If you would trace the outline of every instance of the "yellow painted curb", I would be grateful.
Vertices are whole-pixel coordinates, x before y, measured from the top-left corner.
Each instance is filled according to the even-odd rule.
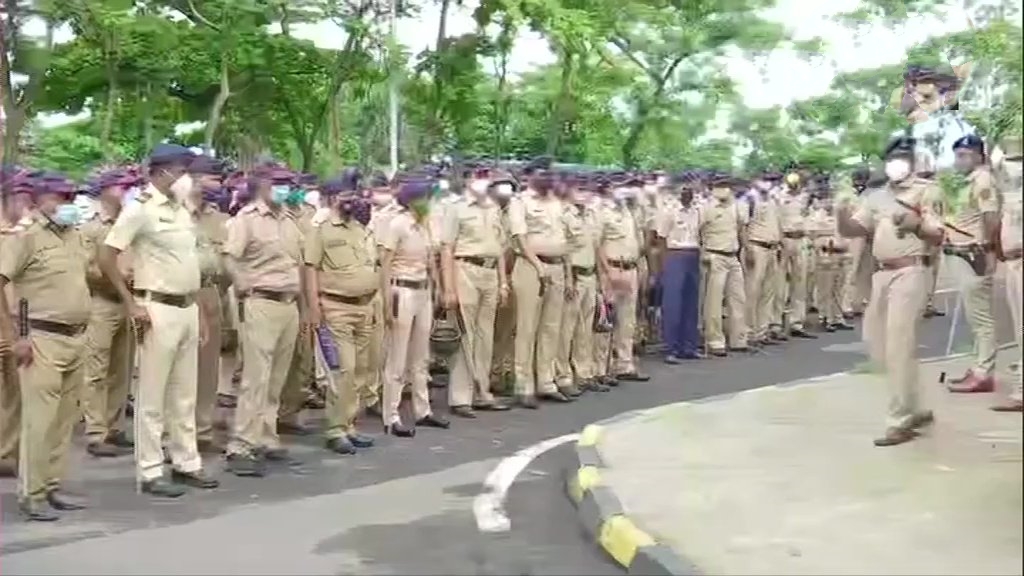
[[[592,424],[587,426],[582,431],[578,443],[579,446],[592,446],[596,445],[603,429],[597,425]]]
[[[638,528],[633,522],[623,515],[615,515],[607,519],[601,526],[598,541],[602,548],[622,566],[629,567],[638,549],[642,547],[652,546],[656,543],[649,535]]]

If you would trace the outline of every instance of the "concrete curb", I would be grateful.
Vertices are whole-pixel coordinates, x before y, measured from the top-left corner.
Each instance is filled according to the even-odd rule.
[[[603,466],[597,447],[603,428],[595,423],[584,428],[575,447],[576,469],[568,471],[566,482],[568,496],[577,509],[581,524],[586,532],[611,558],[631,575],[670,576],[690,576],[700,574],[693,565],[679,557],[672,549],[659,543],[630,520],[613,491],[601,483],[600,472]]]

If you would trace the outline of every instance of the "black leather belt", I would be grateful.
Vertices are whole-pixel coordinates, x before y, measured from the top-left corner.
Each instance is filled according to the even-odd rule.
[[[783,232],[783,236],[788,239],[799,239],[804,238],[806,234],[803,232]]]
[[[262,289],[253,289],[247,294],[251,297],[285,303],[289,303],[294,302],[297,298],[297,294],[292,292],[281,292]]]
[[[550,265],[561,264],[564,262],[564,257],[560,256],[554,256],[536,255],[537,259],[542,262]]]
[[[705,249],[705,251],[709,253],[727,257],[736,257],[739,253],[729,251],[719,250]]]
[[[135,296],[170,306],[181,308],[186,308],[192,305],[195,301],[195,294],[171,294],[146,290],[133,290]]]
[[[748,240],[749,243],[766,249],[773,250],[777,248],[778,244],[774,243],[756,240]]]
[[[636,261],[622,260],[608,260],[608,265],[618,269],[629,271],[634,269],[638,266]]]
[[[834,254],[832,255],[844,254],[848,252],[848,249],[844,248],[833,248],[823,247],[819,250],[825,254]]]
[[[572,266],[571,270],[575,277],[588,277],[593,276],[596,272],[596,267]]]
[[[466,262],[473,265],[490,269],[496,269],[498,262],[498,258],[494,257],[468,256],[455,256],[455,259],[461,261]]]
[[[425,280],[393,279],[391,282],[393,286],[417,290],[421,290],[425,289],[429,286],[429,282]]]
[[[48,320],[29,318],[28,323],[30,328],[38,331],[56,334],[69,337],[75,337],[85,332],[87,324],[69,324]]]
[[[377,292],[373,292],[359,296],[352,296],[342,295],[325,292],[321,292],[320,295],[326,299],[350,305],[361,306],[369,304],[373,299],[376,293]]]

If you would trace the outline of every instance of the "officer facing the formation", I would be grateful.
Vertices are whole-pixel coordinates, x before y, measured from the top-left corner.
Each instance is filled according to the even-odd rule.
[[[919,322],[926,303],[931,247],[942,242],[944,233],[941,221],[937,214],[939,197],[932,183],[917,178],[913,167],[915,139],[903,137],[894,140],[887,146],[884,156],[889,183],[886,192],[889,201],[863,202],[851,216],[848,206],[840,210],[836,214],[839,232],[847,237],[872,236],[873,255],[879,264],[872,280],[872,292],[865,316],[864,331],[872,360],[885,368],[890,388],[890,400],[886,433],[875,441],[876,446],[893,446],[913,440],[917,435],[916,429],[933,422],[933,414],[920,406],[919,364],[916,358]]]
[[[945,254],[968,265],[973,273],[964,288],[964,302],[966,315],[974,336],[974,363],[965,376],[949,386],[950,391],[963,393],[992,392],[995,388],[994,375],[996,359],[996,336],[992,305],[994,284],[993,279],[997,263],[996,248],[999,242],[1000,208],[1000,194],[987,161],[983,142],[978,136],[970,135],[957,140],[954,146],[956,169],[967,176],[966,197],[956,211],[946,239]]]
[[[655,226],[657,237],[664,243],[661,262],[656,272],[660,278],[662,293],[662,313],[663,337],[667,350],[665,361],[673,365],[683,359],[696,359],[700,357],[699,326],[699,303],[701,258],[700,233],[703,222],[703,210],[694,200],[694,182],[688,179],[679,182],[679,203],[660,213]]]
[[[93,217],[81,226],[81,234],[87,257],[86,278],[92,298],[92,310],[87,336],[88,354],[85,366],[85,388],[81,398],[88,452],[95,457],[111,457],[120,455],[134,445],[120,427],[123,409],[129,395],[134,352],[134,339],[124,305],[116,288],[98,267],[99,250],[120,213],[125,192],[139,183],[138,176],[119,170],[112,170],[100,174],[97,183],[96,211]],[[118,255],[117,264],[123,276],[130,282],[132,277],[131,253],[127,250]]]
[[[727,348],[737,351],[749,351],[744,315],[745,301],[743,270],[740,261],[740,253],[744,243],[748,211],[740,208],[734,197],[733,187],[734,179],[727,175],[716,175],[709,180],[712,199],[704,208],[701,232],[708,276],[704,304],[704,335],[708,352],[714,356],[722,357],[727,355]],[[728,306],[727,312],[729,327],[727,335],[722,328],[722,312],[723,302]]]
[[[294,218],[284,205],[291,191],[291,174],[276,165],[262,165],[249,177],[248,188],[255,199],[242,209],[229,229],[224,251],[236,291],[242,300],[244,365],[227,457],[229,470],[237,476],[263,476],[265,461],[286,461],[288,456],[280,441],[277,430],[277,418],[281,394],[290,366],[300,328],[300,314],[305,316],[305,302],[300,271],[302,259],[301,234]]]
[[[86,256],[77,227],[80,215],[78,207],[73,204],[74,185],[58,174],[43,173],[37,176],[31,184],[35,201],[35,220],[15,236],[5,241],[0,260],[0,330],[17,338],[10,349],[20,370],[22,409],[18,487],[20,509],[29,521],[51,521],[59,518],[53,511],[81,510],[84,506],[61,492],[71,440],[72,427],[79,417],[77,402],[83,381],[86,352],[86,333],[91,303],[85,277]],[[18,310],[17,319],[11,316],[12,303],[7,302],[3,289],[12,282],[21,300],[13,306]]]
[[[351,170],[340,178],[328,181],[322,186],[321,199],[330,212],[325,220],[312,228],[306,238],[304,253],[307,297],[310,307],[311,324],[326,326],[339,355],[340,369],[330,381],[326,396],[326,413],[325,448],[339,454],[354,454],[356,450],[371,447],[374,440],[356,432],[355,424],[364,390],[369,385],[372,371],[370,349],[374,331],[374,301],[379,288],[379,273],[376,267],[376,248],[370,240],[367,228],[356,219],[358,174]]]
[[[489,194],[490,182],[483,178],[473,178],[469,183],[467,196],[446,206],[440,233],[445,306],[456,311],[465,330],[460,345],[454,356],[448,393],[452,414],[466,418],[475,418],[475,410],[507,410],[509,406],[496,400],[490,390],[490,370],[493,352],[496,309],[510,297],[503,251],[503,233],[498,205]]]
[[[136,474],[142,491],[157,497],[180,497],[185,485],[203,489],[217,488],[218,482],[205,474],[197,448],[195,418],[199,342],[205,339],[205,323],[194,300],[201,284],[195,225],[185,203],[193,191],[193,181],[187,170],[195,156],[186,147],[162,143],[155,148],[149,160],[149,185],[119,214],[99,252],[99,267],[114,286],[125,305],[139,349],[139,376],[135,399],[134,429],[135,435]],[[131,249],[134,273],[131,286],[118,268],[118,255]],[[172,465],[172,483],[164,479],[164,454],[161,443],[165,427],[169,434],[168,450]]]

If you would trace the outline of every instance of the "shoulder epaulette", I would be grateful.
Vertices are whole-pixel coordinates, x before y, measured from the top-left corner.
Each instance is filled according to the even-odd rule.
[[[238,213],[239,214],[245,214],[254,212],[258,208],[253,204],[248,204],[240,209]]]
[[[146,202],[152,198],[152,194],[147,191],[142,191],[135,196],[135,201],[142,203]]]

